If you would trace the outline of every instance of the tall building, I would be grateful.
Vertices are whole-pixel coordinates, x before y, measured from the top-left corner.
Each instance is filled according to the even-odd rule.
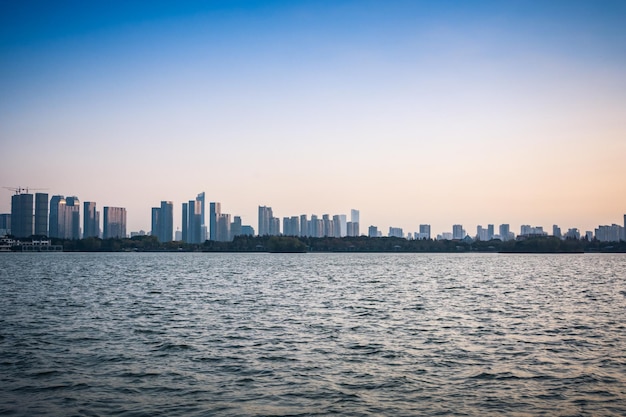
[[[104,207],[103,223],[103,239],[114,238],[126,238],[126,225],[127,217],[125,208],[115,207]]]
[[[554,237],[561,238],[561,230],[559,226],[557,225],[553,225],[553,230],[552,234]]]
[[[368,236],[371,238],[378,237],[378,230],[376,226],[371,225],[368,229]]]
[[[428,224],[420,224],[419,227],[419,239],[430,239],[431,237],[431,226]]]
[[[157,237],[158,240],[159,238],[160,224],[160,211],[161,213],[160,207],[152,207],[151,210],[151,235]]]
[[[341,214],[340,216],[339,214],[339,218],[340,224],[339,222],[340,233],[340,237],[344,237],[347,236],[347,217],[345,214]]]
[[[231,218],[230,214],[221,213],[217,221],[217,232],[216,241],[229,241],[231,238],[231,233],[230,228],[231,222]]]
[[[265,206],[258,206],[258,235],[261,236],[270,235],[271,220],[273,217],[272,208]]]
[[[4,214],[0,214],[0,237],[4,236],[5,235],[11,234],[11,217],[10,213],[2,213]]]
[[[494,226],[493,224],[488,224],[487,231],[487,236],[488,240],[492,240],[493,239],[495,235]]]
[[[200,202],[200,218],[201,238],[201,242],[204,242],[207,238],[207,232],[205,212],[205,192],[202,192],[197,195],[196,200]]]
[[[454,224],[456,225],[453,225],[452,238],[454,240],[460,240],[464,238],[466,233],[465,232],[462,225],[458,224]]]
[[[302,214],[301,216],[300,214],[300,226],[299,224],[300,236],[303,237],[308,236],[308,232],[309,228],[307,216],[306,214]]]
[[[34,232],[33,200],[33,194],[22,193],[13,195],[11,201],[11,233],[17,238],[21,238],[30,237]]]
[[[96,209],[96,202],[83,202],[83,238],[94,237],[99,237],[99,213]]]
[[[217,232],[218,228],[217,223],[219,218],[221,214],[221,203],[217,202],[210,202],[209,225],[209,240],[217,240]]]
[[[403,238],[404,236],[403,229],[398,227],[389,227],[388,237],[394,237]]]
[[[324,214],[322,217],[323,227],[322,237],[333,237],[334,235],[334,223],[333,221],[328,214]]]
[[[152,207],[152,225],[150,233],[152,236],[156,236],[159,242],[171,242],[174,238],[174,204],[170,201],[161,201],[161,205],[158,207]]]
[[[64,234],[66,239],[80,239],[81,235],[80,222],[80,203],[79,199],[75,196],[65,197],[66,204],[65,205],[65,232]]]
[[[160,242],[171,242],[173,239],[173,203],[170,201],[161,201],[159,212],[159,221],[158,238]]]
[[[359,235],[360,214],[359,210],[353,209],[351,209],[351,222],[354,224],[352,225],[353,231],[352,229],[353,234],[351,235],[348,231],[348,236],[360,236]]]
[[[270,226],[269,235],[272,236],[277,236],[281,234],[280,229],[280,219],[276,217],[271,217],[270,220]]]
[[[54,238],[62,238],[61,233],[64,232],[59,230],[60,223],[62,220],[59,215],[59,210],[61,205],[65,205],[65,197],[61,195],[55,195],[50,199],[49,222],[49,232],[48,236]]]
[[[187,219],[188,225],[187,232],[188,243],[198,244],[203,243],[202,239],[201,208],[201,202],[197,200],[190,200],[188,203],[188,212]]]
[[[48,193],[35,193],[35,202],[34,225],[34,234],[40,236],[48,236]]]
[[[188,208],[188,203],[182,203],[182,221],[181,240],[184,242],[189,242],[189,238],[188,231],[189,233]]]
[[[510,229],[510,225],[508,224],[502,224],[499,227],[500,240],[505,241],[509,240]]]
[[[339,215],[334,215],[332,219],[334,231],[333,235],[336,239],[342,237],[341,230],[341,216]]]
[[[233,240],[234,237],[242,235],[242,224],[241,217],[239,216],[233,216],[233,221],[230,226],[230,239],[228,240]]]

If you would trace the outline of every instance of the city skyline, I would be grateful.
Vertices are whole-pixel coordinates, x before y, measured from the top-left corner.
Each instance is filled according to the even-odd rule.
[[[182,2],[178,4],[126,2],[122,4],[69,3],[54,5],[19,2],[0,4],[0,144],[3,156],[0,186],[45,188],[49,195],[77,196],[83,202],[127,209],[128,231],[151,230],[150,210],[161,201],[173,201],[174,231],[182,224],[181,206],[204,189],[207,201],[222,202],[221,211],[237,215],[246,224],[255,224],[258,205],[272,206],[276,217],[346,213],[354,206],[361,211],[360,235],[372,224],[385,234],[389,226],[415,232],[421,224],[431,224],[433,236],[461,223],[473,235],[476,225],[507,224],[517,233],[523,224],[585,231],[619,222],[626,207],[626,118],[626,2],[567,1],[380,2]],[[0,189],[0,213],[10,213],[11,190]]]
[[[126,208],[104,206],[104,217],[101,228],[95,202],[84,202],[84,213],[80,215],[80,202],[77,196],[54,195],[48,200],[48,193],[30,193],[24,187],[11,188],[15,193],[11,198],[11,213],[0,213],[3,219],[8,215],[12,233],[18,237],[29,237],[28,229],[32,230],[34,235],[46,235],[42,231],[48,229],[47,236],[68,239],[75,239],[98,235],[100,229],[102,237],[122,237],[134,234],[152,234],[162,242],[180,240],[190,243],[201,243],[206,240],[227,241],[240,234],[259,235],[277,235],[323,237],[366,236],[373,237],[403,237],[410,239],[460,240],[467,236],[480,240],[499,239],[505,241],[520,236],[553,236],[561,238],[597,238],[603,241],[626,240],[626,214],[623,215],[623,223],[601,223],[589,229],[582,229],[576,226],[564,228],[555,223],[551,226],[520,224],[518,234],[509,223],[499,224],[496,232],[496,224],[488,223],[485,229],[482,224],[476,224],[476,234],[472,233],[464,224],[454,223],[450,229],[433,232],[430,223],[422,223],[414,230],[389,225],[387,235],[382,231],[386,228],[373,225],[363,227],[360,223],[360,209],[350,209],[350,222],[346,214],[308,214],[275,216],[271,206],[258,206],[257,229],[250,225],[244,225],[241,216],[221,213],[221,202],[210,202],[209,219],[210,226],[205,226],[206,217],[205,204],[206,192],[199,193],[195,199],[182,203],[181,222],[178,226],[174,220],[174,202],[162,200],[159,207],[152,207],[150,212],[151,226],[149,230],[128,230]],[[111,210],[114,221],[108,214]]]

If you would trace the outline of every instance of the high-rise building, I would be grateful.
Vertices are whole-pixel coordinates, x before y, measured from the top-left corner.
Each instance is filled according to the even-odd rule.
[[[94,237],[99,237],[99,213],[96,209],[96,202],[83,202],[83,238]]]
[[[188,242],[191,243],[198,244],[203,243],[201,234],[202,230],[201,219],[201,202],[197,200],[190,200],[188,203]]]
[[[328,214],[324,214],[322,217],[323,227],[322,237],[333,237],[334,235],[334,225],[333,221]]]
[[[368,229],[368,236],[371,238],[378,237],[378,230],[376,226],[371,225]]]
[[[561,238],[561,230],[559,226],[557,225],[553,225],[553,230],[552,234],[554,237]]]
[[[394,237],[403,238],[404,236],[403,229],[398,227],[389,227],[388,237]]]
[[[230,214],[221,213],[217,221],[217,232],[216,241],[229,241],[231,238],[231,233],[230,228],[231,222],[231,218]]]
[[[466,234],[464,228],[463,230],[463,226],[459,224],[455,224],[454,226],[453,224],[452,239],[455,240],[460,240],[464,238]]]
[[[5,235],[11,234],[11,217],[10,213],[2,213],[4,214],[0,214],[0,237],[4,236]]]
[[[270,227],[269,234],[272,236],[276,236],[280,235],[280,219],[276,217],[271,217],[270,220]]]
[[[492,224],[488,224],[487,230],[487,234],[488,240],[492,240],[494,238],[495,234],[494,229],[494,225]]]
[[[155,236],[158,240],[159,238],[160,224],[160,211],[161,213],[160,207],[152,207],[151,212],[151,236]]]
[[[207,230],[205,212],[205,192],[202,192],[197,195],[196,200],[200,202],[200,227],[201,231],[200,236],[201,236],[200,241],[203,242],[208,238]]]
[[[501,224],[499,227],[499,232],[501,241],[505,241],[509,240],[510,226],[509,224]]]
[[[338,238],[342,237],[341,232],[341,216],[339,215],[334,215],[332,219],[334,232],[333,233],[334,238]]]
[[[126,209],[119,207],[104,207],[103,221],[103,239],[116,238],[126,238],[126,226],[127,222]]]
[[[184,242],[189,242],[189,225],[188,214],[189,216],[188,207],[188,203],[182,203],[182,223],[181,240]]]
[[[270,235],[271,220],[273,217],[272,208],[265,206],[258,206],[258,232],[259,236]]]
[[[209,225],[209,240],[217,240],[217,234],[218,228],[217,223],[219,218],[221,214],[221,203],[217,202],[210,202]]]
[[[160,207],[159,220],[159,241],[164,242],[169,242],[173,240],[173,203],[170,201],[161,201]]]
[[[242,235],[242,224],[241,217],[239,216],[233,216],[233,221],[230,226],[230,240],[232,241],[235,236],[239,236]]]
[[[158,238],[160,242],[171,242],[173,239],[173,203],[170,201],[161,201],[159,213],[159,221]]]
[[[54,238],[61,238],[62,231],[59,230],[59,225],[62,220],[59,215],[59,209],[61,205],[65,205],[65,200],[64,196],[60,195],[55,195],[50,199],[49,222],[49,232],[48,236]]]
[[[419,229],[419,239],[430,239],[431,237],[431,226],[428,224],[420,224]]]
[[[80,239],[81,235],[80,222],[80,203],[79,199],[75,196],[66,197],[65,212],[66,210],[65,216],[66,220],[65,229],[65,238],[70,239]]]
[[[48,193],[35,193],[35,202],[34,225],[34,234],[40,236],[48,236]]]
[[[11,204],[11,233],[17,238],[21,238],[30,237],[34,232],[33,200],[33,194],[23,193],[12,195]]]
[[[302,214],[301,216],[300,214],[300,223],[299,228],[300,232],[300,236],[304,237],[309,235],[308,234],[309,228],[307,216],[306,214]]]
[[[351,209],[351,222],[354,224],[352,225],[353,231],[352,229],[353,234],[351,235],[348,231],[348,236],[359,236],[360,213],[359,210],[353,209]]]

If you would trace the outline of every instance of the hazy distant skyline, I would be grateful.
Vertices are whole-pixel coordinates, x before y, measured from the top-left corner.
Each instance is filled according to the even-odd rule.
[[[170,2],[62,2],[0,3],[0,186],[46,188],[49,194],[76,195],[82,201],[128,208],[128,231],[150,230],[150,210],[164,200],[174,201],[174,229],[181,227],[180,205],[205,190],[207,201],[221,201],[223,212],[241,216],[244,223],[256,226],[258,205],[272,206],[276,217],[305,214],[348,214],[353,207],[361,211],[361,231],[374,224],[385,233],[391,225],[414,233],[422,223],[431,224],[434,236],[460,223],[472,235],[477,225],[508,223],[517,234],[521,224],[590,230],[601,224],[622,223],[626,199],[626,3],[619,1],[431,1],[376,1]],[[0,188],[0,212],[10,212],[11,191]]]

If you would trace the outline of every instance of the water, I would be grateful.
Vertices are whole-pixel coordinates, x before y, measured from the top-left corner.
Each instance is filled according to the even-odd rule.
[[[14,254],[0,254],[0,415],[240,416],[245,415],[342,415],[365,416],[392,415],[547,415],[626,415],[626,255],[371,254],[68,254]]]

